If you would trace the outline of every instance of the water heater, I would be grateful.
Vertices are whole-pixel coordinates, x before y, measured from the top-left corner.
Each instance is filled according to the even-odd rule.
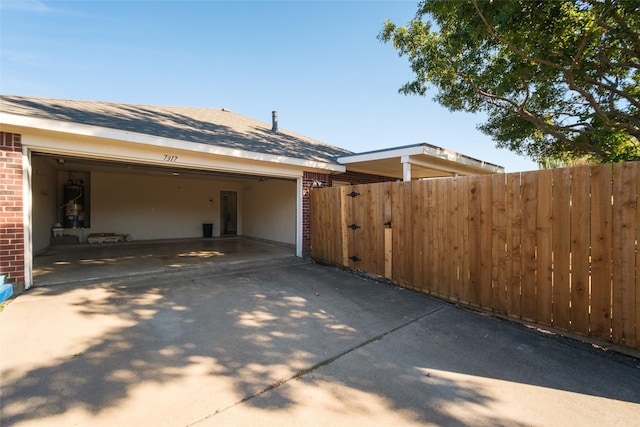
[[[64,211],[64,228],[83,228],[85,216],[84,209],[84,186],[72,182],[65,185],[63,193],[64,201],[63,209]]]

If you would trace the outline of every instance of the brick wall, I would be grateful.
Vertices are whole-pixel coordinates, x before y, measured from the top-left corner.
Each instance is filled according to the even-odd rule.
[[[319,173],[304,172],[303,177],[303,192],[302,207],[303,211],[302,240],[303,253],[308,254],[311,250],[311,230],[309,192],[316,186],[325,187],[329,187],[333,186],[333,181],[339,181],[348,182],[352,185],[374,183],[392,181],[396,180],[393,178],[348,171],[342,174],[334,175]]]
[[[7,274],[7,281],[19,286],[24,285],[25,278],[24,267],[24,248],[25,242],[23,218],[23,180],[21,135],[12,133],[0,132],[0,274]]]
[[[302,248],[303,254],[308,254],[311,250],[311,231],[310,200],[309,193],[314,186],[319,184],[320,186],[325,187],[329,186],[330,181],[330,177],[328,174],[318,173],[304,172],[303,177],[303,189],[302,208],[303,212],[302,225]]]

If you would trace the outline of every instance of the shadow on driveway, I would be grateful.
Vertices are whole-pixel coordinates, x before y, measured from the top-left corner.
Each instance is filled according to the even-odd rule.
[[[544,425],[565,423],[587,425],[624,424],[640,417],[640,368],[635,358],[622,363],[603,354],[595,354],[579,344],[574,347],[510,323],[462,310],[420,294],[379,283],[305,261],[286,258],[221,269],[211,268],[115,279],[98,283],[37,288],[17,298],[1,314],[2,425],[229,425],[268,425],[285,422],[312,425],[349,425],[369,423],[403,425]]]

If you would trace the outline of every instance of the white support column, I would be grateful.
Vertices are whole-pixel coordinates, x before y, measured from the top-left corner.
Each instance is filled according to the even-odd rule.
[[[403,181],[411,181],[411,161],[410,156],[401,156],[401,161],[403,165]]]
[[[32,221],[32,183],[31,154],[27,147],[23,146],[22,151],[23,181],[23,216],[24,238],[24,282],[25,290],[30,288],[33,284],[32,271],[33,253],[32,232],[33,228]]]
[[[303,229],[303,177],[298,177],[296,181],[297,182],[296,189],[297,194],[296,195],[296,247],[295,249],[297,257],[302,258],[303,254],[303,235],[302,237]]]

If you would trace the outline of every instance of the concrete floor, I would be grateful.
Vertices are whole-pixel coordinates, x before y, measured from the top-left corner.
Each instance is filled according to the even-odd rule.
[[[262,251],[279,253],[278,247],[240,239],[233,241],[189,243],[182,250],[163,253],[168,265],[157,260],[159,247],[111,255],[126,262],[133,274],[137,265],[165,268],[165,272],[36,287],[14,299],[0,314],[0,425],[15,426],[298,426],[637,426],[640,414],[640,361],[628,359],[621,360],[590,346],[455,307],[429,297],[291,256],[284,248],[280,257],[265,258]],[[94,268],[116,268],[109,257],[86,253],[66,258],[70,270],[57,272],[75,278]],[[250,260],[215,264],[224,245],[246,249],[242,255]],[[186,267],[184,258],[195,263]]]
[[[217,267],[230,266],[240,263],[250,263],[268,259],[294,257],[296,252],[293,246],[243,237],[166,240],[117,243],[52,246],[34,257],[33,279],[35,286],[44,286],[83,281],[101,280],[106,278],[123,277],[206,267]]]

